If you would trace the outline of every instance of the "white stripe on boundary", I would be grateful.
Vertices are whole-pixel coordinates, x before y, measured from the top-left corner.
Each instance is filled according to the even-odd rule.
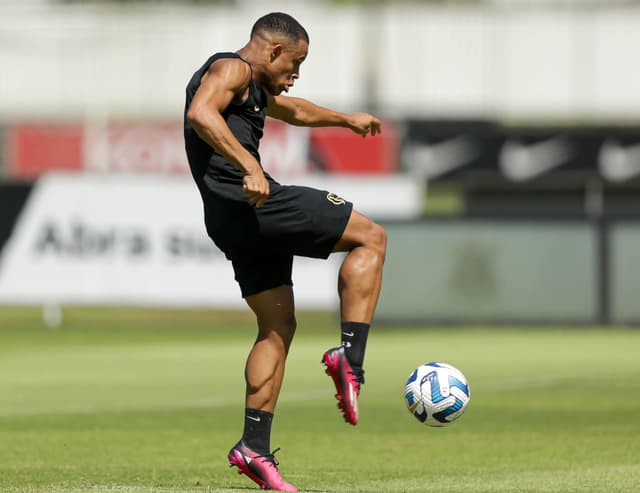
[[[159,403],[155,405],[139,405],[113,406],[93,405],[50,408],[35,407],[19,409],[0,409],[0,417],[19,417],[49,415],[62,415],[108,413],[141,412],[148,411],[164,411],[215,408],[238,404],[240,398],[204,398],[196,400],[178,402],[174,404],[168,403]],[[331,397],[331,390],[325,389],[324,390],[310,391],[299,393],[289,393],[281,395],[279,402],[302,402]]]

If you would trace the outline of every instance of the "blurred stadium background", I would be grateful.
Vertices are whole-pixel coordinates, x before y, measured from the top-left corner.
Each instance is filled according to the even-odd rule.
[[[384,135],[364,140],[343,130],[294,128],[269,120],[262,147],[263,164],[279,181],[324,187],[349,199],[388,228],[389,248],[376,324],[368,343],[361,424],[347,428],[336,412],[332,385],[321,370],[320,354],[338,340],[335,287],[339,256],[326,261],[296,260],[294,271],[299,328],[288,362],[273,439],[285,478],[307,491],[398,493],[628,493],[640,491],[639,363],[640,273],[640,1],[595,0],[287,1],[169,1],[0,0],[0,490],[4,493],[241,492],[254,485],[229,471],[224,457],[242,427],[244,357],[255,337],[255,321],[244,305],[229,265],[205,236],[199,196],[187,170],[181,128],[185,84],[193,72],[214,51],[239,49],[246,41],[253,21],[268,11],[288,11],[308,27],[311,51],[292,94],[344,111],[371,110],[384,120]],[[473,390],[471,405],[460,423],[439,431],[422,427],[406,410],[401,391],[411,370],[426,361],[446,361],[463,370]]]
[[[293,94],[344,111],[369,110],[385,119],[383,137],[363,140],[340,130],[291,128],[269,120],[262,150],[264,165],[280,182],[307,183],[335,191],[387,226],[391,239],[377,321],[626,324],[640,322],[640,67],[640,2],[607,0],[313,1],[146,1],[2,0],[0,8],[0,305],[46,306],[54,318],[58,306],[85,305],[244,309],[229,266],[204,235],[198,195],[187,172],[181,130],[184,88],[191,74],[211,52],[238,49],[246,42],[252,22],[266,11],[281,10],[296,16],[311,34],[310,54]],[[299,308],[330,311],[336,307],[335,278],[339,258],[329,263],[299,260],[294,271]]]

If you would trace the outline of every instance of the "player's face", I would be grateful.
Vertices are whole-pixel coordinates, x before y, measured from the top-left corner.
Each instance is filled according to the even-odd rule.
[[[269,73],[269,80],[267,84],[267,88],[272,95],[279,95],[282,91],[288,92],[300,75],[300,66],[307,56],[308,50],[308,45],[305,40],[300,39],[297,44],[291,43],[280,45],[282,47],[272,57]]]

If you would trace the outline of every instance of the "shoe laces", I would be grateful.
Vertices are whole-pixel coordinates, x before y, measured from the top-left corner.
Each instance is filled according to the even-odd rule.
[[[275,453],[276,453],[281,449],[279,448],[274,449],[271,453],[261,455],[257,455],[253,458],[261,458],[265,460],[262,462],[268,462],[272,466],[276,468],[276,470],[279,464],[278,460],[275,457]]]
[[[359,384],[364,384],[364,370],[361,368],[354,368],[352,367],[350,371],[351,374],[355,377]]]

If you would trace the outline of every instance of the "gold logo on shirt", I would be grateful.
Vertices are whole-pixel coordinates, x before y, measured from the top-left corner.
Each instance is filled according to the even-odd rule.
[[[254,111],[257,112],[261,111],[260,110],[260,107],[257,105],[254,106]]]
[[[328,201],[335,205],[343,205],[347,202],[344,199],[338,196],[334,193],[329,192],[326,197]]]

